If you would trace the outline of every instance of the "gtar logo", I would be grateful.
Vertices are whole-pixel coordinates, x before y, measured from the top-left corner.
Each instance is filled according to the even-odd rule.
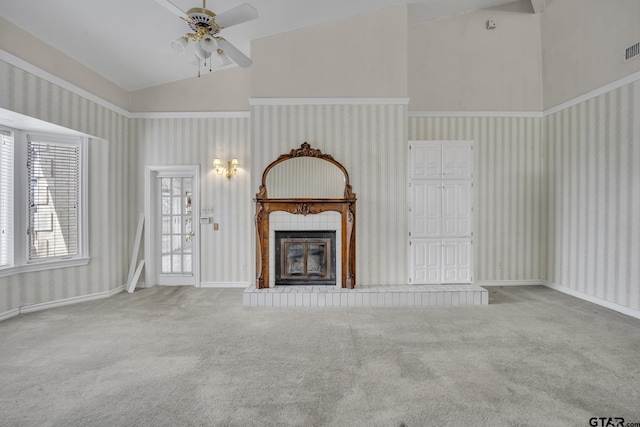
[[[589,425],[592,427],[624,427],[624,418],[618,417],[594,417],[589,420]]]

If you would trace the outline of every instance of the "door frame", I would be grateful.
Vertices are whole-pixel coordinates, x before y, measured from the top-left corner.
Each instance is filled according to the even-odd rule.
[[[193,244],[192,253],[193,287],[200,287],[200,229],[199,222],[200,208],[199,204],[200,196],[200,165],[146,165],[145,170],[145,190],[144,211],[145,219],[144,248],[145,270],[145,287],[158,285],[160,270],[158,264],[160,243],[159,234],[159,218],[158,179],[160,175],[187,177],[193,178],[192,187],[192,216]]]

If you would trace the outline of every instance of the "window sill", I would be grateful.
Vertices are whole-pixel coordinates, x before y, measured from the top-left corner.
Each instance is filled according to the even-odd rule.
[[[76,258],[64,260],[46,261],[36,262],[24,265],[9,267],[0,269],[0,277],[4,277],[23,273],[47,270],[81,266],[87,265],[90,261],[90,256],[85,258]]]

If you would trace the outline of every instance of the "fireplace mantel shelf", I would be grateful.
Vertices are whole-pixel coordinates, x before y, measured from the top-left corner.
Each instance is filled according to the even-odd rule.
[[[265,202],[276,203],[280,202],[287,203],[344,203],[346,199],[334,198],[254,198],[254,201],[259,202]]]

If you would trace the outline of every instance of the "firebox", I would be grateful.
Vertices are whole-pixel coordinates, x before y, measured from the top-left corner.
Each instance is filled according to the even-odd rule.
[[[275,280],[275,285],[336,285],[336,240],[335,231],[276,231],[275,264],[276,275]]]

